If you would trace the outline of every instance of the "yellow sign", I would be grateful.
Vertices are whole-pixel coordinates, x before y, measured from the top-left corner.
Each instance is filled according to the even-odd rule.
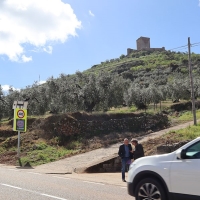
[[[14,110],[14,117],[13,130],[16,131],[26,132],[27,128],[27,110],[25,109],[17,108],[15,109]]]

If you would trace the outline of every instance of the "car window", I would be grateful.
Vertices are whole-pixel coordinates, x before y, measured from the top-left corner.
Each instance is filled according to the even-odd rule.
[[[186,158],[189,159],[200,159],[200,141],[192,145],[186,149]]]

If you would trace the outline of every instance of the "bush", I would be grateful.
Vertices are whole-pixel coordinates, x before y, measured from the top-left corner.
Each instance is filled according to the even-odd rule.
[[[173,110],[178,112],[186,110],[192,110],[192,105],[191,101],[187,101],[189,102],[178,103],[174,105],[173,104],[170,108]],[[196,101],[195,104],[196,109],[200,109],[200,101]]]
[[[123,53],[120,57],[120,59],[122,59],[126,57]]]
[[[47,148],[47,144],[44,143],[44,142],[40,142],[42,143],[37,144],[37,150],[43,150]]]

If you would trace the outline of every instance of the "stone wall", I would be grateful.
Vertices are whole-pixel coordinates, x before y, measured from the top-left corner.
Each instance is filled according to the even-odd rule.
[[[127,55],[131,54],[133,52],[137,51],[137,50],[129,48],[127,48]]]
[[[192,110],[192,102],[190,101],[186,102],[182,102],[171,105],[171,106],[170,108],[174,111],[179,112],[188,110]],[[195,104],[196,109],[200,109],[200,102],[198,99],[197,101],[196,99]]]
[[[129,48],[127,50],[127,56],[131,54],[133,52],[135,52],[144,51],[142,50],[147,51],[153,51],[151,52],[156,51],[165,51],[165,47],[161,47],[163,48],[144,48],[140,50],[137,50]]]
[[[118,156],[115,157],[111,159],[98,164],[90,167],[85,170],[85,172],[90,173],[98,173],[113,172],[120,172],[121,170],[121,158]]]
[[[183,141],[178,143],[168,144],[162,145],[157,147],[157,154],[163,154],[170,153],[177,150],[178,149],[189,142],[190,141]]]
[[[112,118],[91,120],[92,121],[80,119],[81,120],[66,116],[65,118],[63,115],[63,118],[57,122],[47,127],[52,129],[58,135],[64,135],[68,136],[69,135],[91,133],[89,134],[104,133],[108,133],[113,131],[117,131],[121,132],[126,131],[133,131],[131,132],[144,131],[152,130],[154,131],[163,129],[169,126],[168,116],[161,114],[152,115],[148,114],[146,115],[136,115],[128,116],[125,118]]]
[[[165,47],[161,47],[163,48],[148,48],[150,49],[144,48],[140,50],[153,51],[165,51]]]

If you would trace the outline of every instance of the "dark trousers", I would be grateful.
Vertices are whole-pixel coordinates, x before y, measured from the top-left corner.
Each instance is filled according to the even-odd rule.
[[[131,159],[129,157],[125,157],[121,159],[122,163],[122,180],[125,179],[125,174],[127,163],[128,159],[129,160]]]

